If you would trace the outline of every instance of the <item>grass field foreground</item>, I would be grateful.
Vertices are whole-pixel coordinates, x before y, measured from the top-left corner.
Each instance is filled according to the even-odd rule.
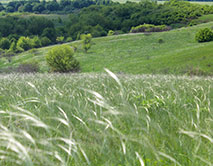
[[[107,70],[108,74],[58,74],[0,75],[0,165],[9,166],[21,165],[22,166],[69,166],[67,165],[80,166],[88,165],[95,166],[140,166],[144,164],[148,166],[190,166],[213,165],[213,135],[212,131],[213,125],[213,116],[212,112],[213,106],[213,77],[182,77],[158,75],[154,76],[150,75],[119,75],[117,76]]]

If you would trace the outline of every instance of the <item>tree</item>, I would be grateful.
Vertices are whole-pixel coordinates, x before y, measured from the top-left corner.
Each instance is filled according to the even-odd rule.
[[[0,41],[0,48],[5,49],[9,49],[10,47],[10,43],[9,39],[5,38],[2,38]]]
[[[32,3],[26,3],[23,7],[23,11],[26,12],[32,12],[32,7],[34,7],[30,4]]]
[[[48,38],[53,42],[57,41],[56,40],[56,32],[54,28],[46,28],[43,30],[42,37],[47,37]]]
[[[45,6],[46,9],[50,11],[57,11],[59,8],[59,4],[55,1],[49,1],[51,2],[47,2]]]
[[[74,51],[70,46],[66,45],[62,46],[57,46],[52,49],[47,53],[46,58],[47,63],[51,69],[52,71],[57,72],[75,72],[79,70],[80,68],[79,62],[75,59],[73,55],[74,55]]]
[[[41,13],[41,12],[45,10],[45,8],[42,4],[38,3],[37,3],[33,6],[32,10],[35,12]]]
[[[0,3],[0,12],[4,10],[5,9],[1,2]]]
[[[91,47],[92,35],[90,34],[83,34],[82,36],[81,34],[82,45],[83,43],[83,48],[87,54],[88,51]]]
[[[42,17],[31,17],[26,21],[28,21],[27,24],[27,28],[32,35],[41,35],[43,33],[44,29],[49,28],[53,28],[54,30],[54,25],[52,21],[47,19],[48,18]],[[49,33],[48,31],[47,33]]]

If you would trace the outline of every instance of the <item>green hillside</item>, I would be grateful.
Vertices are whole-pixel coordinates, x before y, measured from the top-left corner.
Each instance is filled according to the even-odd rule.
[[[196,32],[201,28],[213,26],[213,22],[190,27],[178,29],[166,32],[147,34],[129,34],[114,36],[93,39],[93,45],[87,54],[82,51],[80,40],[69,44],[78,46],[76,57],[80,62],[81,68],[81,72],[102,72],[104,68],[108,68],[114,72],[128,73],[133,74],[185,74],[208,75],[213,75],[213,42],[203,43],[197,43],[194,38]],[[48,68],[45,62],[45,53],[54,46],[52,46],[22,53],[13,57],[11,63],[5,58],[0,59],[0,66],[1,70],[11,67],[17,66],[22,63],[32,61],[38,61],[42,72],[48,71]],[[159,43],[159,39],[163,39],[163,43]]]

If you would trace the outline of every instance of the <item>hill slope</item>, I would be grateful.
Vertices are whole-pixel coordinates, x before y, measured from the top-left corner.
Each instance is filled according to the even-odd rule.
[[[168,32],[164,32],[148,34],[130,34],[106,37],[93,39],[94,44],[86,55],[81,48],[80,42],[78,41],[70,43],[70,45],[75,45],[79,48],[76,53],[76,57],[80,62],[82,72],[102,72],[104,68],[108,68],[114,72],[118,72],[134,74],[141,74],[145,73],[152,74],[186,74],[184,73],[192,74],[213,75],[213,42],[203,43],[197,43],[194,39],[195,33],[201,28],[213,26],[213,22],[203,24],[191,27],[174,30]],[[41,67],[42,72],[48,71],[48,68],[45,62],[45,53],[54,46],[51,46],[32,51],[25,52],[12,58],[12,62],[8,62],[5,58],[0,60],[0,69],[4,68],[17,66],[21,63],[29,61],[38,61]],[[159,39],[163,39],[163,43],[159,43]]]

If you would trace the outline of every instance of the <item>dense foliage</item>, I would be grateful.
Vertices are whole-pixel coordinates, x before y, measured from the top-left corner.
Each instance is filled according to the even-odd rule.
[[[12,1],[7,4],[5,8],[2,7],[0,3],[0,11],[3,10],[4,10],[7,12],[18,12],[16,11],[22,12],[26,12],[43,13],[69,13],[82,8],[97,4],[98,5],[102,4],[107,5],[111,3],[111,1],[109,0],[62,0],[58,1],[54,0],[49,1],[41,0],[42,1],[36,0],[15,0],[17,1]]]
[[[27,50],[31,48],[36,48],[57,43],[62,43],[66,41],[79,40],[81,35],[90,33],[94,37],[125,33],[136,31],[141,32],[140,25],[147,24],[153,24],[154,28],[152,27],[146,28],[146,31],[161,31],[176,27],[187,25],[194,19],[195,19],[202,15],[213,13],[213,6],[191,4],[187,2],[172,0],[163,4],[158,4],[155,2],[149,1],[145,1],[138,3],[129,2],[122,4],[112,2],[108,0],[76,0],[72,1],[68,0],[63,0],[58,2],[54,0],[52,1],[46,1],[32,0],[28,1],[12,1],[8,3],[6,7],[1,9],[10,12],[18,11],[20,12],[25,11],[39,13],[47,13],[52,10],[56,13],[63,13],[68,10],[71,14],[64,21],[58,16],[58,25],[49,18],[47,17],[40,17],[30,16],[26,17],[16,16],[0,16],[0,38],[7,38],[11,46],[6,46],[0,45],[0,48],[4,49],[8,49],[10,48],[16,52]],[[23,42],[19,47],[17,42],[23,37],[28,38],[28,46],[24,47]]]
[[[156,32],[167,31],[171,29],[171,28],[165,25],[160,25],[156,26],[151,24],[142,24],[144,25],[135,26],[137,27],[132,27],[130,32],[134,33],[145,32]]]
[[[203,28],[205,29],[200,29],[196,34],[195,39],[199,42],[206,42],[213,41],[213,31],[212,30],[208,28]]]
[[[32,17],[26,18],[9,16],[7,17],[0,17],[0,32],[3,37],[16,38],[17,40],[17,36],[23,35],[25,36],[40,35],[48,28],[54,29],[54,25],[52,21],[47,19],[43,17]]]
[[[57,72],[74,72],[78,71],[80,66],[79,67],[79,62],[73,57],[74,53],[74,50],[70,47],[66,45],[64,46],[59,46],[55,47],[49,51],[46,57],[46,60],[52,71]]]
[[[187,2],[173,0],[162,4],[158,4],[155,2],[148,1],[144,1],[139,3],[128,2],[124,4],[114,4],[107,6],[101,6],[95,5],[82,9],[79,13],[71,14],[69,20],[69,22],[66,26],[66,30],[69,35],[74,39],[78,38],[78,35],[86,32],[91,33],[94,37],[98,36],[102,36],[106,35],[109,30],[118,31],[122,33],[126,33],[130,31],[132,27],[144,24],[164,25],[168,25],[174,28],[180,26],[187,25],[193,20],[204,14],[213,13],[213,6],[198,5]]]

